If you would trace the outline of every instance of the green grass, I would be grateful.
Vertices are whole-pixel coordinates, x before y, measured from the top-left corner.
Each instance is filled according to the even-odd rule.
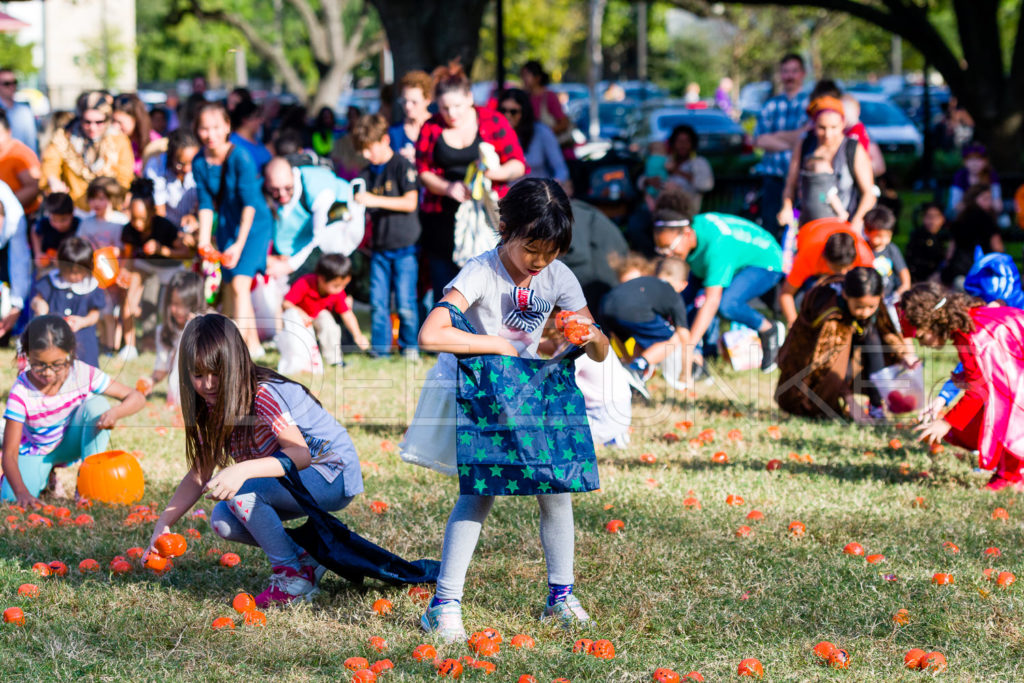
[[[986,494],[971,466],[947,452],[933,460],[907,430],[862,428],[790,419],[771,413],[770,383],[758,375],[724,373],[723,388],[702,388],[699,401],[664,401],[663,385],[652,406],[635,405],[633,444],[626,451],[598,450],[603,490],[575,497],[577,593],[598,624],[580,635],[613,640],[618,654],[613,662],[571,653],[574,635],[537,621],[546,586],[534,501],[507,497],[496,502],[470,568],[464,605],[468,630],[496,627],[506,638],[492,680],[513,681],[526,672],[545,682],[561,675],[574,681],[645,681],[658,666],[701,671],[708,681],[734,679],[741,658],[758,657],[770,680],[918,681],[929,675],[903,669],[903,653],[914,647],[942,650],[950,662],[943,680],[1020,680],[1024,677],[1021,598],[1024,583],[1002,591],[981,577],[984,567],[1021,572],[1022,510],[1015,496]],[[411,650],[426,639],[416,626],[420,610],[402,590],[371,582],[358,588],[329,575],[313,604],[269,612],[266,628],[212,632],[212,619],[233,614],[229,602],[238,591],[259,592],[270,569],[258,550],[234,547],[244,561],[234,569],[219,568],[204,556],[209,547],[229,548],[202,522],[194,525],[203,533],[169,575],[80,576],[75,569],[82,558],[93,557],[103,566],[131,546],[144,546],[151,529],[122,527],[126,508],[94,509],[96,527],[0,532],[0,607],[22,606],[28,618],[24,628],[0,624],[0,655],[6,680],[347,680],[342,663],[351,655],[379,658],[366,643],[371,635],[385,636],[396,668],[382,680],[407,681],[436,678],[431,666],[412,661]],[[415,406],[417,387],[430,365],[352,358],[342,374],[312,381],[313,388],[351,433],[364,464],[366,492],[339,516],[356,531],[409,558],[439,557],[444,523],[458,491],[455,481],[401,462],[382,442],[397,443]],[[162,507],[184,470],[182,433],[159,397],[113,433],[113,447],[142,451],[148,501]],[[817,662],[810,649],[821,639],[832,640],[853,655],[849,671],[831,671]],[[56,559],[71,566],[69,577],[42,579],[30,572],[32,563]],[[850,540],[888,558],[879,566],[841,553]],[[520,631],[536,637],[537,649],[516,652],[507,643]],[[715,443],[692,449],[687,441],[704,427],[717,430]],[[118,373],[130,385],[152,359],[146,356]],[[10,351],[0,357],[0,383],[8,387],[14,374]],[[394,601],[394,613],[382,619],[370,607],[380,596]],[[940,570],[955,574],[955,586],[933,587],[929,577]],[[36,600],[17,597],[17,586],[36,582],[43,592]],[[897,628],[890,619],[899,607],[910,610],[911,624]],[[806,537],[792,539],[786,529],[793,519],[806,523]],[[681,503],[691,489],[703,505],[701,511],[685,510]],[[612,536],[603,527],[612,517],[625,521],[624,532]],[[368,503],[379,498],[390,505],[385,515],[372,515]],[[730,465],[713,465],[709,456],[720,449],[729,453]],[[997,504],[1010,510],[1009,523],[990,519]],[[989,562],[981,553],[988,546],[1000,546],[1004,556]],[[463,644],[439,648],[443,656],[469,654]],[[769,474],[763,465],[772,457],[784,460],[781,470]],[[741,508],[724,504],[730,492],[747,499]],[[762,522],[747,522],[744,517],[754,507],[766,515]],[[673,426],[684,419],[696,423],[689,436]],[[741,523],[754,528],[751,538],[734,537]],[[813,463],[797,462],[787,456],[793,451],[812,456]],[[769,439],[767,425],[781,425],[781,440]],[[958,556],[943,551],[945,540],[961,547]],[[729,442],[726,434],[739,428],[743,442]],[[654,453],[657,463],[641,464],[640,453]],[[463,678],[481,681],[483,672],[470,669]],[[668,431],[683,437],[677,444],[661,438]],[[892,437],[902,438],[905,448],[888,448]],[[911,507],[917,495],[928,501],[925,508]],[[60,474],[72,486],[74,469]]]

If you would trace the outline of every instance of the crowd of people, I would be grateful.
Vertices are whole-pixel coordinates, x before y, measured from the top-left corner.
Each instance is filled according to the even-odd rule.
[[[570,125],[539,64],[530,61],[521,71],[523,88],[498,91],[489,105],[474,104],[469,81],[458,64],[404,75],[395,86],[403,104],[370,114],[350,109],[344,133],[331,112],[267,111],[241,88],[222,102],[193,96],[179,109],[152,115],[134,94],[83,93],[71,117],[54,125],[37,158],[35,137],[24,136],[22,111],[0,99],[0,204],[3,210],[0,334],[17,340],[22,369],[6,403],[2,498],[28,506],[59,486],[52,468],[106,449],[113,423],[141,409],[156,385],[168,380],[167,396],[185,415],[188,472],[156,526],[150,548],[206,491],[219,501],[211,522],[221,537],[261,546],[274,568],[259,605],[309,598],[324,568],[285,534],[280,522],[303,513],[277,479],[294,466],[317,506],[336,512],[362,490],[358,456],[346,431],[303,386],[284,376],[344,364],[346,351],[419,360],[421,352],[439,355],[401,449],[403,459],[450,473],[463,469],[463,447],[475,437],[455,430],[457,405],[465,411],[460,357],[566,355],[577,385],[556,376],[549,394],[537,387],[546,414],[573,404],[581,390],[593,441],[613,447],[629,443],[630,390],[650,399],[648,383],[659,367],[673,390],[695,391],[713,370],[705,361],[723,350],[737,367],[755,350],[762,372],[780,370],[775,398],[782,410],[795,415],[875,422],[898,410],[876,378],[886,369],[920,367],[912,338],[929,347],[955,342],[962,362],[953,387],[923,410],[922,438],[980,451],[982,466],[996,470],[989,488],[1022,487],[1013,394],[1024,377],[1024,317],[1018,270],[1005,254],[993,213],[998,211],[998,185],[982,148],[969,147],[950,200],[954,218],[939,204],[924,204],[905,257],[892,241],[897,216],[875,193],[875,178],[885,164],[857,117],[857,102],[824,80],[805,98],[801,58],[788,54],[779,65],[781,93],[767,102],[757,122],[764,224],[699,207],[714,178],[691,127],[676,129],[640,182],[648,223],[626,236],[596,208],[572,198]],[[464,483],[447,525],[436,594],[421,618],[424,629],[464,638],[460,600],[473,549],[494,498],[483,479]],[[543,614],[569,623],[590,619],[573,594],[571,490],[541,450],[536,465],[557,486],[537,494],[550,591]],[[128,388],[98,369],[105,354],[129,360],[148,347],[157,352],[153,371]],[[356,290],[370,309],[369,338],[354,311]],[[257,365],[269,343],[281,353],[277,371]],[[497,444],[525,429],[503,414]],[[9,87],[10,72],[0,70],[0,89]],[[966,395],[942,416],[960,388]],[[527,434],[519,454],[534,452]]]

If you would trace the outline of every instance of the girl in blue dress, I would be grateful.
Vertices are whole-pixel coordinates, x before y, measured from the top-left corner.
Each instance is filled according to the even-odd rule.
[[[215,237],[217,249],[222,252],[224,312],[235,321],[254,359],[263,355],[254,321],[254,312],[250,293],[253,277],[264,271],[272,233],[272,219],[261,190],[261,183],[254,162],[245,150],[235,148],[229,140],[230,128],[228,112],[222,103],[205,103],[199,109],[196,120],[196,133],[203,146],[202,152],[195,157],[192,169],[199,200],[199,230],[198,247],[208,246]]]

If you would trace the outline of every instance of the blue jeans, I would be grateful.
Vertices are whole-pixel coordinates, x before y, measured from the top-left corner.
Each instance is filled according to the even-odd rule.
[[[301,567],[298,558],[304,551],[292,541],[283,526],[282,521],[304,517],[305,513],[276,477],[248,479],[231,500],[217,503],[212,512],[210,524],[216,533],[227,540],[258,546],[264,551],[273,567],[287,566],[297,570]],[[300,478],[317,504],[326,511],[340,510],[348,505],[354,497],[346,495],[343,475],[340,471],[333,482],[329,482],[312,466],[300,471]]]
[[[444,288],[458,275],[460,268],[449,258],[442,258],[433,256],[429,258],[430,279],[434,297],[434,304],[440,302],[444,295]]]
[[[371,340],[372,349],[380,355],[388,355],[391,349],[392,331],[390,316],[392,291],[394,291],[397,311],[400,320],[399,343],[403,349],[416,349],[419,324],[416,298],[418,274],[418,247],[414,245],[400,249],[372,252],[370,266]]]
[[[741,323],[755,330],[759,330],[765,319],[763,315],[750,306],[749,302],[774,288],[783,277],[783,273],[749,265],[735,274],[732,281],[723,291],[718,313],[724,318]]]
[[[96,424],[100,416],[110,409],[110,403],[104,396],[92,395],[76,408],[71,414],[67,428],[61,441],[48,455],[39,456],[18,454],[18,468],[24,484],[31,495],[38,497],[47,485],[50,473],[55,465],[64,465],[73,463],[88,456],[108,450],[110,431],[97,429]],[[4,476],[1,491],[3,501],[10,502],[15,500],[14,492]]]

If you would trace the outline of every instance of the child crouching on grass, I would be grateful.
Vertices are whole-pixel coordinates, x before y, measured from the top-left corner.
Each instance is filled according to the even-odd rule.
[[[952,378],[966,394],[942,417],[931,420],[919,426],[920,440],[933,444],[942,441],[979,453],[979,467],[995,471],[986,488],[995,491],[1008,487],[1024,492],[1024,480],[1021,473],[1024,455],[1024,409],[1019,402],[1024,390],[1024,312],[1016,308],[986,305],[979,299],[950,291],[934,283],[923,283],[915,286],[900,299],[906,321],[913,329],[905,329],[905,333],[913,333],[924,346],[939,348],[951,341],[955,344],[963,369]]]
[[[592,322],[579,281],[557,257],[568,250],[572,237],[572,209],[564,192],[554,180],[530,178],[516,182],[499,204],[501,244],[470,261],[446,288],[442,303],[456,307],[480,334],[471,334],[454,326],[451,311],[439,306],[429,314],[418,336],[421,348],[442,353],[420,398],[415,417],[401,446],[403,459],[451,474],[456,470],[456,400],[453,385],[457,373],[454,354],[535,357],[546,321],[554,307],[576,312],[572,318],[588,327],[580,343],[590,358],[600,363],[608,354],[608,339]],[[466,574],[484,522],[494,502],[494,496],[460,494],[447,523],[436,593],[420,620],[421,627],[449,641],[465,639],[461,605]],[[547,563],[549,594],[542,613],[565,624],[590,622],[590,617],[573,594],[574,535],[572,501],[569,493],[536,495],[540,510],[540,537]]]
[[[27,368],[19,374],[9,395],[4,416],[2,499],[27,507],[40,505],[38,498],[49,484],[56,496],[63,495],[52,473],[53,467],[71,464],[90,455],[106,451],[112,429],[118,420],[138,412],[146,403],[140,393],[113,380],[102,371],[77,359],[75,334],[64,319],[55,315],[42,315],[31,320],[20,338],[21,353],[27,359]],[[112,408],[103,395],[120,400],[120,404]]]
[[[155,541],[193,507],[203,493],[218,502],[211,517],[211,526],[222,538],[261,547],[273,567],[269,586],[254,599],[258,607],[311,598],[324,568],[292,541],[281,522],[304,516],[304,512],[278,479],[287,473],[276,456],[287,456],[299,471],[301,480],[321,509],[331,512],[345,508],[363,488],[359,460],[349,434],[304,386],[254,364],[239,331],[227,317],[209,313],[189,321],[181,337],[178,356],[180,395],[186,430],[186,459],[189,469],[156,524],[148,549],[153,552]]]

